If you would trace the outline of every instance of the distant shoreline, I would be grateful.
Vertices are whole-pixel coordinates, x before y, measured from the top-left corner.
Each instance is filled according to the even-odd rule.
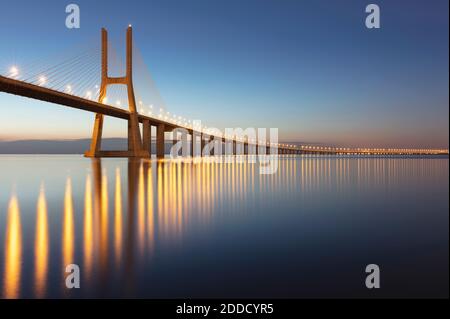
[[[30,140],[0,141],[0,155],[83,155],[90,146],[91,140],[89,137],[84,139],[54,140],[37,139],[35,140]],[[102,149],[107,150],[127,149],[127,138],[104,138],[102,141]],[[165,152],[168,153],[172,144],[170,141],[166,141]],[[448,154],[434,154],[428,155],[424,154],[419,156],[429,157],[434,156],[448,156]],[[153,153],[154,155],[156,146],[155,142],[152,139],[151,148],[152,155]],[[289,144],[296,145],[301,145],[305,143],[301,142],[289,142]],[[330,154],[323,154],[319,156],[341,156],[338,154],[334,155]],[[375,155],[366,154],[365,156],[378,157],[382,155]],[[414,156],[413,154],[409,156]]]

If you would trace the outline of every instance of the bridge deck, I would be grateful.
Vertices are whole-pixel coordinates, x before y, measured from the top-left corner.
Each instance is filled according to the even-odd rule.
[[[95,113],[98,113],[126,120],[130,119],[130,111],[79,97],[40,86],[1,76],[0,77],[0,92],[3,92],[34,99],[70,107]],[[448,154],[448,150],[392,150],[354,149],[324,148],[312,148],[300,149],[294,146],[279,146],[278,149],[281,153],[290,152],[298,153],[347,154],[435,154]],[[138,116],[139,122],[149,121],[150,125],[157,126],[163,123],[166,132],[183,126],[139,114]],[[191,134],[193,134],[193,129],[183,127]],[[117,156],[127,156],[126,151]],[[111,154],[105,152],[105,156]],[[225,142],[225,137],[221,139]]]
[[[105,115],[128,120],[130,116],[130,112],[126,110],[79,97],[40,86],[5,77],[0,76],[0,91],[20,96],[34,99],[70,107],[91,112],[103,114]],[[142,115],[138,116],[140,123],[147,119],[152,125],[165,124],[167,131],[177,127],[179,127],[171,123]]]

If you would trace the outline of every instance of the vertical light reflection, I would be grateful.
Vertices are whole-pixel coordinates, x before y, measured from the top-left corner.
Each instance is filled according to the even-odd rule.
[[[72,189],[71,180],[69,176],[66,181],[65,195],[64,202],[64,209],[63,232],[63,243],[62,247],[63,249],[62,253],[63,257],[63,270],[65,267],[73,262],[74,252],[74,235],[73,206]]]
[[[188,211],[188,198],[191,198],[189,191],[190,188],[188,186],[187,174],[188,168],[190,165],[183,164],[182,167],[183,176],[182,179],[182,190],[183,198],[182,211],[184,216]],[[185,218],[184,219],[187,217],[185,216]]]
[[[198,211],[202,212],[201,211],[201,172],[199,167],[199,163],[194,166],[194,172],[196,179],[196,204],[198,208]]]
[[[21,266],[22,240],[19,204],[16,196],[13,195],[9,203],[7,222],[6,227],[5,250],[5,266],[3,282],[4,282],[4,297],[8,299],[14,299],[18,298],[20,293],[21,273]]]
[[[108,262],[108,248],[109,244],[108,239],[108,213],[109,209],[108,200],[108,180],[106,172],[103,172],[101,177],[100,204],[100,261],[102,269],[106,269]]]
[[[181,162],[177,162],[177,172],[176,176],[177,176],[176,180],[177,190],[177,222],[178,232],[181,232],[182,226],[182,189],[181,168],[182,170]]]
[[[141,249],[142,254],[144,250],[145,238],[145,194],[144,175],[144,171],[142,163],[140,163],[139,168],[138,191],[138,219],[137,223],[138,231],[138,235],[139,245]]]
[[[84,224],[84,272],[89,279],[91,272],[92,268],[93,248],[93,212],[92,193],[91,178],[89,173],[86,178],[85,191],[85,201]]]
[[[153,184],[152,171],[151,166],[149,166],[147,172],[147,236],[149,249],[153,249],[154,237],[154,205]]]
[[[49,240],[48,233],[47,203],[46,202],[44,186],[42,184],[40,192],[37,203],[36,218],[36,227],[35,250],[35,289],[36,297],[39,298],[43,297],[45,293],[48,267]]]
[[[115,179],[115,206],[114,229],[114,241],[115,251],[116,263],[118,264],[120,263],[122,248],[122,198],[121,181],[120,168],[116,168]]]
[[[159,230],[161,233],[162,229],[163,208],[163,180],[162,163],[158,161],[157,168],[157,197],[158,205],[157,203],[158,215],[158,224]]]
[[[169,165],[170,166],[169,183],[169,192],[167,195],[169,202],[170,207],[168,212],[169,214],[169,233],[172,232],[175,236],[177,228],[176,219],[177,208],[176,193],[176,165],[175,163],[171,161]]]
[[[205,210],[204,211],[205,215],[210,213],[210,208],[211,190],[212,192],[210,185],[211,181],[210,172],[211,165],[209,159],[205,164],[203,172],[203,183],[204,187],[203,191],[204,195],[204,206]]]

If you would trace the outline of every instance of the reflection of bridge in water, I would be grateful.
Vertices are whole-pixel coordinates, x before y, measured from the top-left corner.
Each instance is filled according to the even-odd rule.
[[[231,163],[218,163],[206,158],[197,162],[169,161],[130,160],[122,167],[112,167],[104,160],[92,159],[91,168],[85,177],[80,196],[75,193],[71,178],[66,179],[62,211],[52,212],[43,186],[38,194],[36,204],[36,214],[21,214],[19,196],[13,195],[10,200],[6,220],[4,264],[2,295],[9,298],[19,297],[26,278],[32,278],[33,296],[40,297],[52,295],[63,288],[58,276],[57,287],[52,286],[51,261],[60,260],[56,269],[63,269],[62,265],[76,263],[82,268],[85,287],[99,287],[104,291],[92,290],[96,293],[107,294],[108,283],[112,277],[118,276],[125,289],[133,290],[133,271],[145,260],[153,259],[154,254],[168,246],[177,245],[184,237],[210,227],[212,222],[222,214],[253,211],[262,198],[270,198],[274,201],[300,201],[328,192],[338,195],[358,192],[365,189],[389,189],[408,176],[411,160],[396,158],[372,158],[300,157],[288,156],[279,161],[278,173],[269,175],[259,175],[258,164],[236,160]],[[449,162],[439,160],[430,162],[415,161],[414,167],[418,180],[428,182],[438,179],[436,175]],[[27,237],[24,233],[27,228],[24,221],[31,225],[32,235]],[[30,269],[31,275],[24,272]],[[27,254],[34,254],[30,259]],[[83,200],[74,201],[77,197]]]
[[[19,79],[19,70],[14,66],[8,77],[0,76],[0,91],[34,99],[49,102],[96,113],[90,150],[85,153],[87,157],[150,157],[152,133],[153,127],[156,133],[156,154],[158,158],[164,158],[164,145],[166,132],[172,132],[176,129],[181,130],[171,136],[182,139],[183,148],[190,149],[186,154],[193,155],[197,153],[195,149],[200,140],[200,155],[222,155],[224,147],[231,154],[303,154],[307,153],[320,154],[376,154],[380,155],[399,154],[448,154],[448,150],[437,149],[361,148],[347,148],[339,147],[290,144],[266,141],[266,137],[238,136],[229,136],[222,134],[213,133],[206,128],[198,127],[181,117],[170,117],[170,113],[155,115],[150,112],[148,116],[144,114],[142,109],[137,109],[143,104],[142,100],[136,103],[133,80],[133,53],[132,30],[131,25],[127,30],[127,38],[125,75],[121,77],[110,77],[108,70],[109,57],[108,52],[108,39],[106,30],[102,29],[101,64],[101,72],[100,85],[95,85],[95,95],[90,86],[86,84],[90,79],[76,78],[80,83],[65,84],[72,73],[79,71],[84,55],[77,56],[73,59],[46,69],[52,78],[39,72],[28,74],[26,78]],[[128,150],[120,151],[101,151],[101,143],[104,119],[104,115],[126,120],[128,124]],[[124,85],[127,89],[128,110],[111,105],[107,98],[107,87],[114,85]],[[88,90],[76,96],[74,89],[77,85]],[[51,87],[47,87],[50,82],[55,84]],[[89,77],[83,73],[81,77]],[[99,95],[96,102],[94,96]],[[121,105],[121,101],[117,101],[117,105]],[[205,145],[209,145],[205,152]],[[142,122],[142,133],[140,128]]]

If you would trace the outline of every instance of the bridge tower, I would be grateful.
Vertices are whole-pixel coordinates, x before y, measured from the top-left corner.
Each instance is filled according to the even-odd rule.
[[[101,34],[102,40],[101,63],[101,81],[99,98],[99,102],[103,104],[106,94],[108,85],[115,85],[119,84],[127,86],[129,111],[130,111],[130,116],[128,120],[128,151],[101,151],[101,143],[104,115],[97,113],[95,119],[90,150],[84,153],[86,157],[150,157],[149,150],[144,148],[142,143],[135,97],[134,93],[133,82],[132,51],[132,26],[127,27],[126,44],[126,74],[122,77],[108,77],[108,35],[106,29],[102,28]]]

